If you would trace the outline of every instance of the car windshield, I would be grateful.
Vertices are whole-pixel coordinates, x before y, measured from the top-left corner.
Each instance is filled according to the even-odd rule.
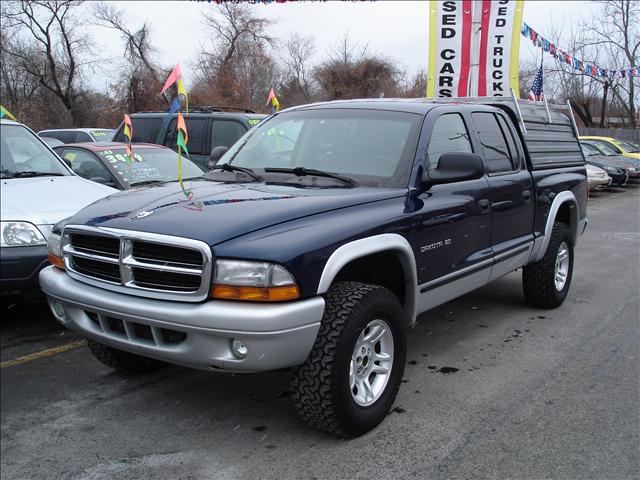
[[[139,147],[132,146],[134,157],[134,162],[127,162],[125,147],[117,147],[97,152],[100,157],[110,163],[122,180],[131,186],[138,184],[169,181],[174,181],[178,179],[177,153],[165,148]],[[184,156],[182,156],[182,169],[184,178],[190,178],[202,176],[202,170]]]
[[[594,142],[589,145],[592,145],[596,147],[603,154],[607,156],[614,156],[619,155],[619,152],[615,151],[612,147],[604,143],[600,142]]]
[[[296,169],[297,175],[310,175],[303,170],[328,172],[352,179],[362,185],[386,187],[406,187],[415,153],[421,117],[417,114],[378,110],[336,108],[332,109],[308,109],[282,113],[262,122],[243,136],[220,160],[218,165],[228,163],[238,167],[251,168],[268,181],[290,181],[285,172],[265,172],[265,169]],[[323,176],[321,181],[346,186],[344,180]]]
[[[1,133],[0,138],[1,153],[0,158],[0,170],[2,178],[51,175],[58,176],[72,174],[64,166],[59,158],[45,146],[43,142],[33,133],[23,126],[3,124],[0,128]]]
[[[583,154],[586,156],[602,155],[602,154],[597,148],[592,145],[584,143],[580,144]]]
[[[96,129],[89,132],[91,136],[96,142],[111,141],[116,131],[111,129]]]
[[[640,153],[640,149],[632,143],[624,141],[617,141],[616,143],[626,151],[632,153]]]

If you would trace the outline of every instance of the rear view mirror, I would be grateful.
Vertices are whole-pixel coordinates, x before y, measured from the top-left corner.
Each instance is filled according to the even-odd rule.
[[[228,150],[229,149],[225,146],[217,146],[212,149],[210,154],[208,158],[208,167],[211,168],[217,164],[217,163],[220,159]]]
[[[425,170],[423,177],[423,182],[431,185],[436,184],[443,184],[475,179],[482,177],[484,171],[482,161],[480,157],[473,153],[452,152],[442,154],[439,160],[437,167]]]

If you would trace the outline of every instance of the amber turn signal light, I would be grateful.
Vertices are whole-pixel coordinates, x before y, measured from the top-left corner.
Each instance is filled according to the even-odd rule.
[[[50,253],[48,253],[48,260],[50,264],[56,267],[64,270],[65,268],[63,259]]]
[[[291,300],[299,298],[300,294],[299,288],[295,285],[275,287],[251,287],[241,286],[219,285],[214,285],[211,290],[211,296],[218,299],[237,300],[251,301],[272,302]]]

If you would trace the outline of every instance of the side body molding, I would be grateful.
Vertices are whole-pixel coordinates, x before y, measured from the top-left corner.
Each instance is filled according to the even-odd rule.
[[[317,293],[322,294],[326,292],[337,275],[343,267],[353,260],[372,254],[387,251],[394,252],[400,261],[403,269],[406,283],[405,288],[404,311],[408,324],[414,324],[416,317],[417,275],[415,258],[411,246],[405,238],[397,234],[382,234],[349,242],[335,250],[328,260],[323,270],[318,287]]]
[[[562,191],[554,198],[548,214],[545,226],[544,234],[535,240],[531,255],[529,262],[535,262],[541,259],[546,251],[549,243],[552,229],[559,210],[563,204],[568,202],[570,207],[570,226],[574,247],[577,242],[579,234],[579,208],[578,203],[574,195],[571,191]]]

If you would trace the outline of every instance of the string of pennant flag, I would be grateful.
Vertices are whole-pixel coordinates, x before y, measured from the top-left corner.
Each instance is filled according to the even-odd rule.
[[[603,68],[588,62],[583,61],[570,55],[565,51],[562,50],[542,36],[525,22],[520,33],[526,38],[530,39],[535,46],[550,54],[551,56],[581,72],[593,77],[614,78],[624,78],[640,76],[640,66],[634,66],[623,68]]]

